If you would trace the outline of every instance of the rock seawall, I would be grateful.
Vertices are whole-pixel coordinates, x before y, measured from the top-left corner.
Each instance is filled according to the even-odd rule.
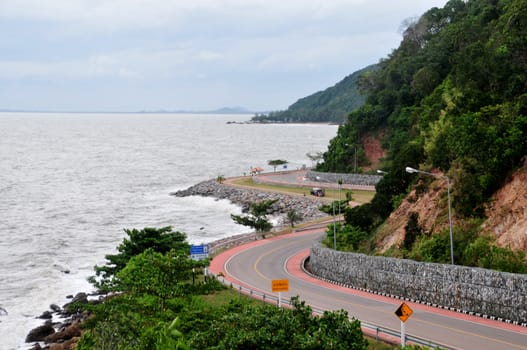
[[[302,215],[302,221],[308,221],[327,216],[327,214],[317,209],[326,202],[319,198],[308,196],[299,196],[284,194],[273,192],[268,192],[222,184],[214,180],[209,180],[197,184],[186,189],[175,192],[171,194],[177,197],[196,196],[208,196],[220,199],[227,199],[233,203],[241,206],[244,213],[248,210],[251,203],[277,199],[270,209],[269,215],[280,216],[285,216],[290,210],[294,210],[298,213]]]
[[[527,326],[527,275],[507,273],[479,268],[433,263],[425,263],[409,260],[335,251],[316,243],[312,248],[309,261],[309,268],[314,275],[359,289],[364,289],[383,294],[408,298],[419,302],[488,317],[511,321],[516,324]]]

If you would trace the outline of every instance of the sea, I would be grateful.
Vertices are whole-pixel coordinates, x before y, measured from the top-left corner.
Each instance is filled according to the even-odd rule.
[[[31,329],[42,324],[43,320],[37,318],[53,304],[62,305],[68,302],[67,296],[94,290],[86,279],[94,274],[93,267],[104,263],[106,254],[113,254],[125,235],[124,229],[172,226],[174,230],[185,232],[190,243],[198,244],[251,231],[247,227],[234,224],[229,214],[239,214],[241,209],[226,200],[201,197],[175,198],[170,193],[219,176],[226,177],[248,175],[251,167],[262,167],[267,173],[274,170],[267,164],[269,160],[283,159],[288,161],[287,170],[313,166],[306,154],[326,151],[329,142],[336,134],[338,126],[321,124],[250,124],[251,115],[143,113],[21,113],[1,112],[0,120],[0,349],[28,349],[32,344],[25,344],[25,337]]]

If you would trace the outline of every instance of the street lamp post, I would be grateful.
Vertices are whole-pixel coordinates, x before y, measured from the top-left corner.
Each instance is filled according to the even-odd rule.
[[[333,200],[332,204],[333,214],[333,242],[334,250],[337,250],[336,230],[336,225],[335,208],[335,204]],[[335,179],[337,178],[337,174],[335,171]]]
[[[334,250],[337,250],[336,233],[336,226],[335,209],[335,205],[333,201],[333,238]]]
[[[448,204],[449,224],[450,242],[450,246],[451,264],[454,264],[453,240],[452,219],[451,203],[450,192],[450,178],[444,175],[442,176],[432,173],[415,169],[411,167],[406,167],[406,169],[405,169],[407,173],[420,173],[425,174],[436,177],[442,178],[447,180],[447,188]]]

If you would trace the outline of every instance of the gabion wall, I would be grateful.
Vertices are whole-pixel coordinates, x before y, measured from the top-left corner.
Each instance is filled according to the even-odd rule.
[[[348,184],[368,186],[375,186],[380,180],[383,176],[375,175],[339,173],[330,173],[318,172],[310,170],[306,172],[306,176],[309,180],[314,181],[326,182],[331,183],[336,183],[341,179],[343,184]]]
[[[371,256],[362,254],[339,252],[316,243],[313,247],[310,255],[309,266],[313,274],[319,277],[347,285],[384,294],[406,298],[431,305],[438,306],[494,319],[500,319],[527,326],[527,275],[498,272],[491,270],[444,264],[423,263],[410,260]]]

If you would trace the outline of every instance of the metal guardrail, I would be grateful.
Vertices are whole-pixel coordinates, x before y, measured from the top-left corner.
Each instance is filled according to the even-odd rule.
[[[241,294],[262,300],[264,302],[278,306],[279,302],[279,298],[275,295],[271,294],[267,294],[263,292],[245,287],[232,282],[226,279],[222,276],[217,276],[209,272],[209,275],[215,278],[223,284],[231,288],[235,289]],[[362,328],[370,331],[375,334],[375,340],[386,340],[387,336],[400,339],[401,335],[400,331],[387,328],[371,323],[360,321]],[[406,334],[405,337],[407,342],[435,349],[456,350],[456,348],[450,347],[443,344],[436,343],[430,340],[423,338]],[[333,311],[331,310],[314,307],[310,305],[314,315],[322,315],[326,311]],[[280,300],[281,305],[291,307],[291,299],[282,297]]]

